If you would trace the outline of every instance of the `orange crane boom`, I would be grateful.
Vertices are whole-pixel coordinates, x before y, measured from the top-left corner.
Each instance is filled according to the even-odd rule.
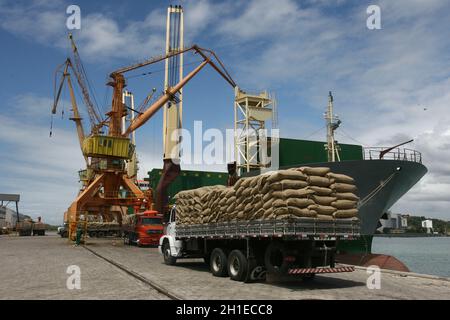
[[[122,97],[122,89],[126,86],[123,74],[127,72],[153,64],[162,61],[171,57],[177,55],[190,51],[200,54],[204,59],[201,64],[174,86],[168,88],[164,94],[146,110],[138,116],[135,119],[125,131],[123,136],[127,136],[132,132],[140,127],[144,124],[161,108],[203,68],[208,63],[234,88],[236,84],[224,67],[213,51],[201,48],[197,44],[188,48],[168,53],[168,54],[147,60],[140,63],[118,69],[111,73],[112,81],[107,84],[113,86],[114,90],[113,96],[112,109],[108,114],[110,117],[110,125],[109,129],[112,136],[120,136],[120,119],[123,115]],[[207,54],[208,53],[219,62],[221,68],[218,67]]]

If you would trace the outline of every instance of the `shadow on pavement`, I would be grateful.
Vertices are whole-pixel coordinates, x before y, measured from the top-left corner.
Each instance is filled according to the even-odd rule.
[[[356,281],[343,279],[327,276],[317,276],[313,281],[304,281],[297,277],[293,276],[289,276],[281,277],[271,276],[265,281],[257,281],[257,283],[261,283],[273,286],[290,289],[291,290],[311,290],[316,289],[320,290],[345,288],[358,287],[365,287],[367,283]],[[203,261],[199,260],[199,261],[178,261],[176,267],[181,268],[209,273],[209,268]]]
[[[271,277],[265,282],[268,284],[279,287],[286,288],[292,290],[317,290],[336,289],[358,287],[365,287],[367,283],[362,282],[325,276],[321,276],[317,275],[314,280],[308,281],[304,281],[299,278],[292,277],[282,278]]]

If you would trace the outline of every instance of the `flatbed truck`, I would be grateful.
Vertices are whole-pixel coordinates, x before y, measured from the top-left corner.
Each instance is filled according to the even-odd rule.
[[[265,279],[267,274],[284,275],[295,275],[307,280],[313,279],[316,273],[325,273],[350,272],[355,270],[350,266],[336,266],[335,261],[336,246],[339,240],[344,239],[348,240],[357,239],[360,234],[360,224],[358,219],[336,219],[298,218],[290,220],[270,220],[240,221],[191,225],[176,225],[176,205],[171,210],[165,234],[161,237],[158,248],[163,257],[164,261],[167,265],[175,265],[178,259],[193,258],[203,258],[208,265],[212,274],[218,277],[229,277],[233,280],[247,282]]]

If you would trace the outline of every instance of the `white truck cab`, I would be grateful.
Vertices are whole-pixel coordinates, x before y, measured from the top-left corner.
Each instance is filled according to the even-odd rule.
[[[168,264],[172,265],[176,263],[176,259],[182,256],[183,241],[179,240],[176,240],[176,206],[173,206],[170,212],[169,222],[166,225],[164,229],[164,235],[160,238],[158,247],[159,251],[164,257],[164,261]]]

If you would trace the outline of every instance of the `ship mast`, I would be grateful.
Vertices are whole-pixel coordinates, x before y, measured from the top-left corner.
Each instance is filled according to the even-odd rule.
[[[328,97],[328,102],[327,113],[326,111],[325,116],[327,131],[327,143],[324,148],[327,150],[328,160],[330,162],[340,161],[339,150],[340,149],[335,140],[334,135],[334,131],[338,128],[341,123],[338,117],[333,114],[333,98],[331,90]]]

